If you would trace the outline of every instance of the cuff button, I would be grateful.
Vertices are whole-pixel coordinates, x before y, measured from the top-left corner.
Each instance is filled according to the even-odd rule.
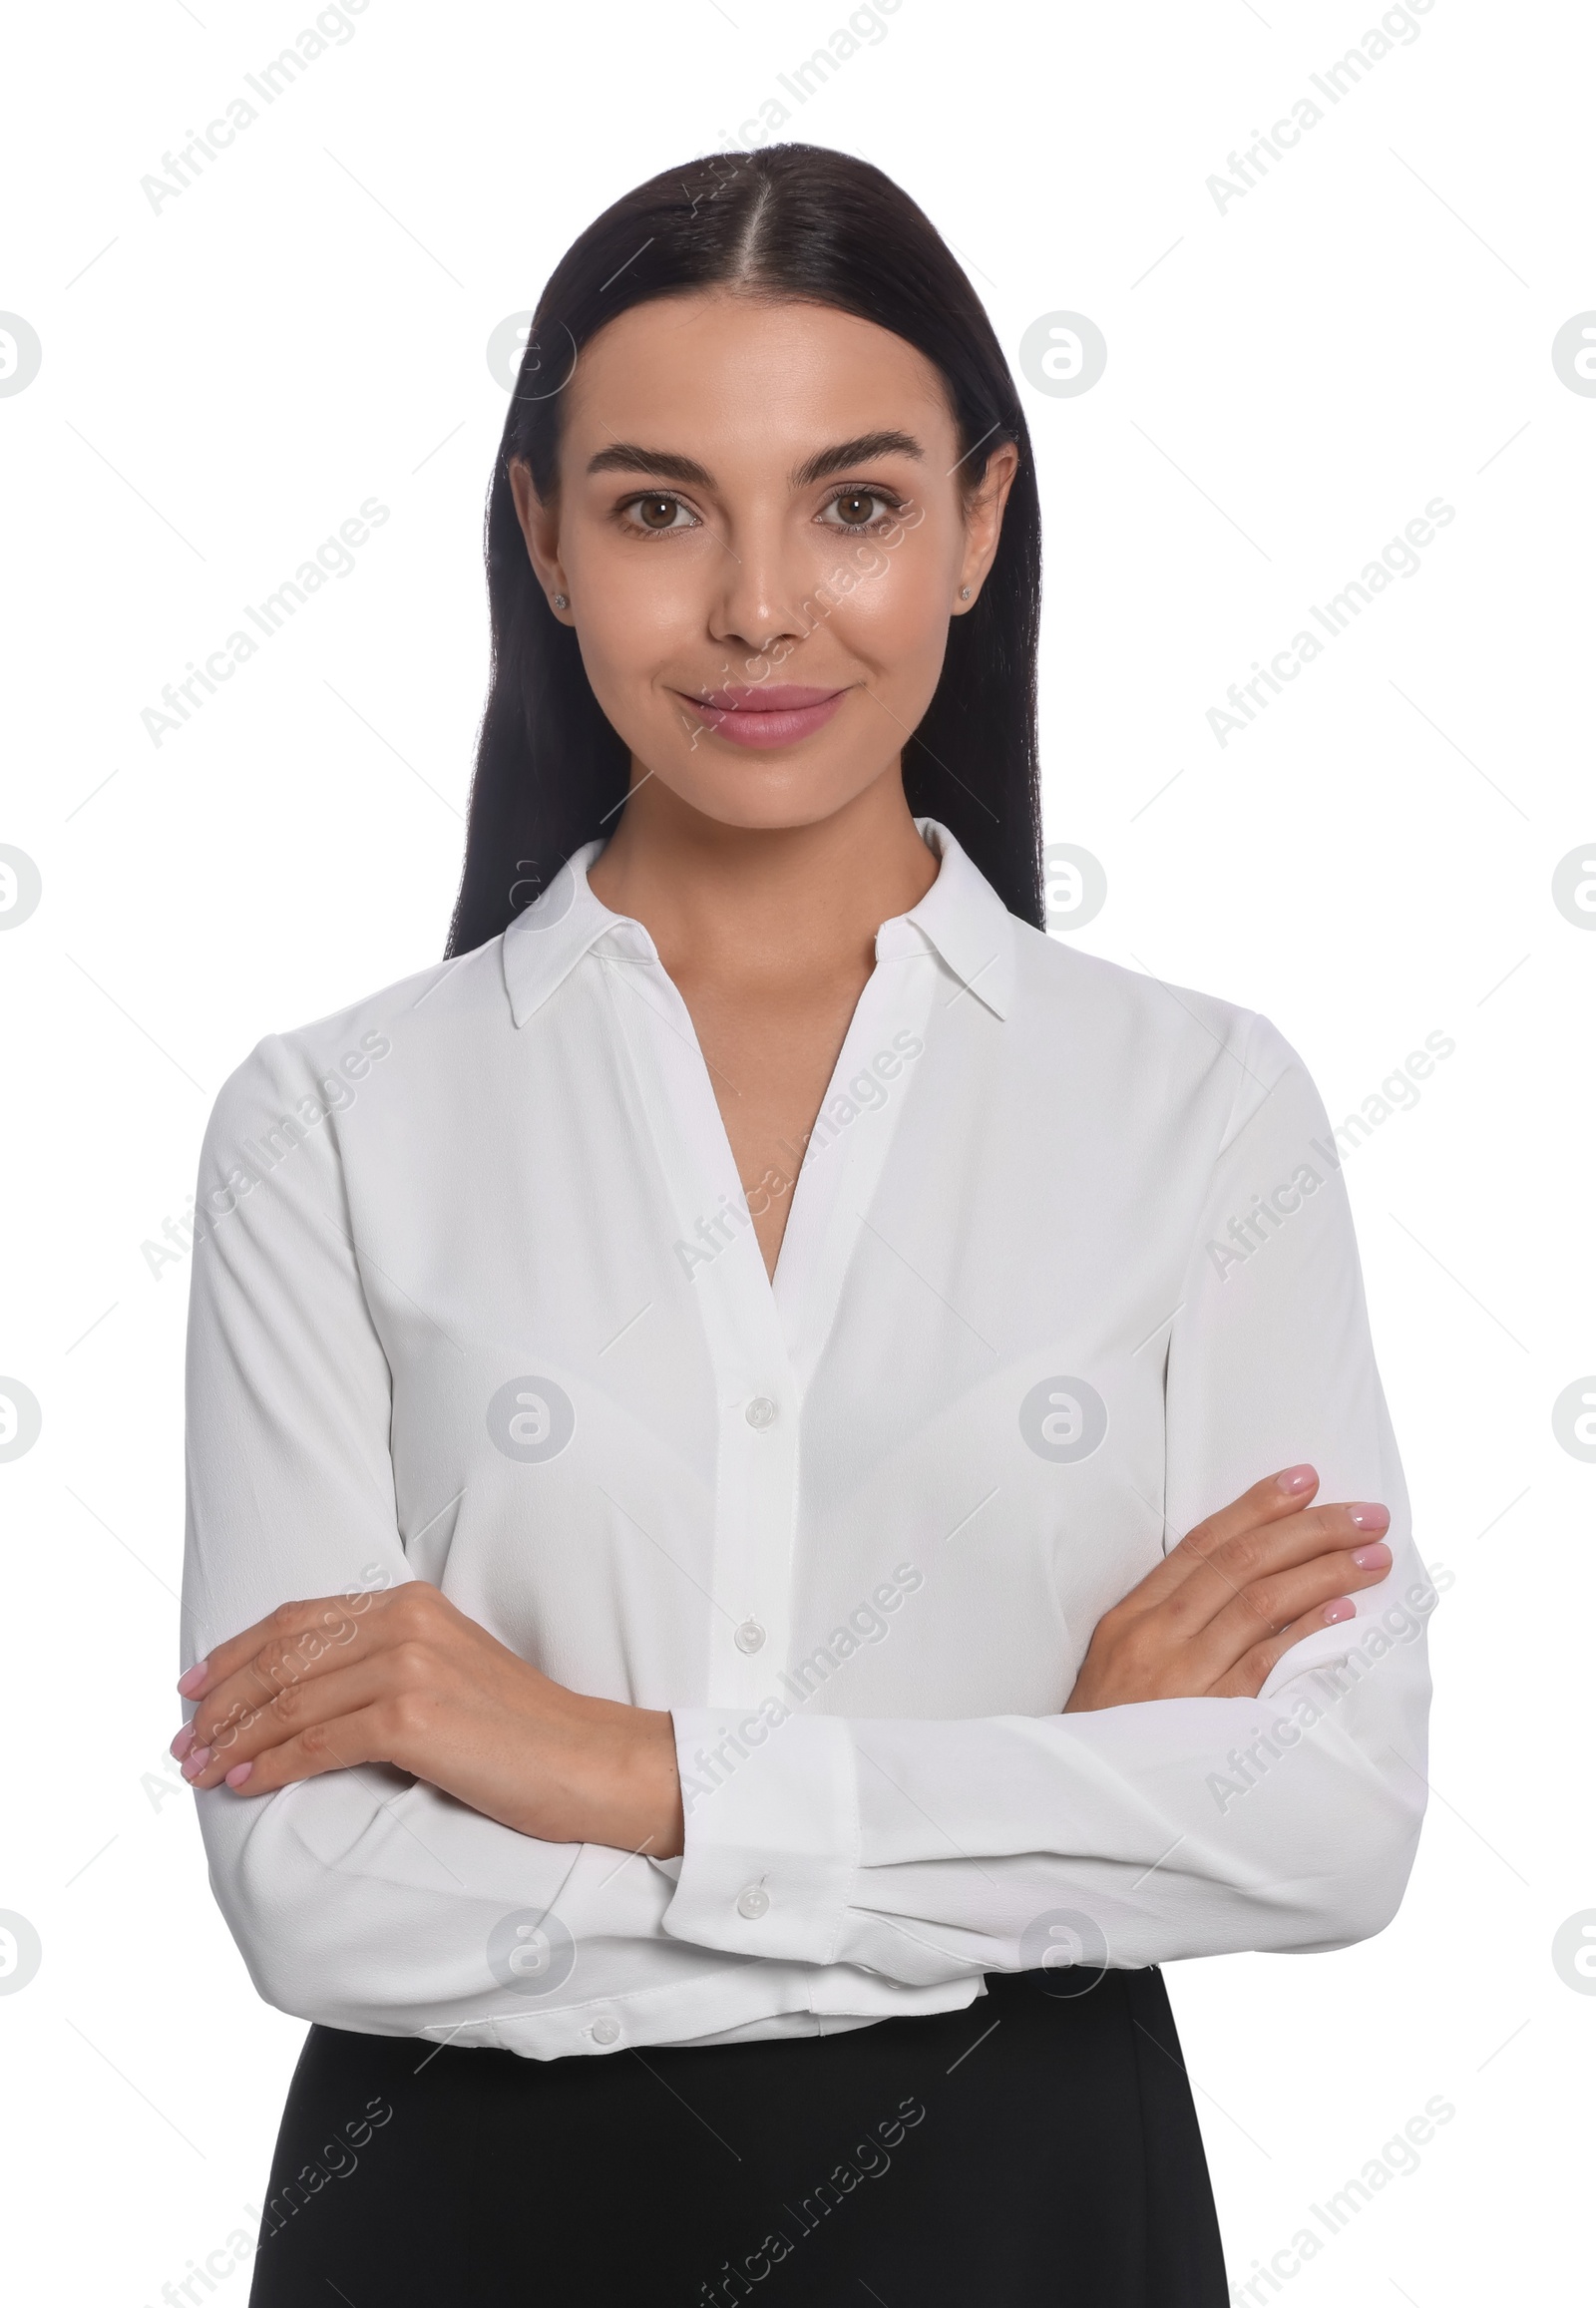
[[[760,1884],[750,1884],[740,1893],[736,1901],[736,1907],[739,1914],[746,1919],[757,1920],[768,1912],[771,1902],[768,1894]]]

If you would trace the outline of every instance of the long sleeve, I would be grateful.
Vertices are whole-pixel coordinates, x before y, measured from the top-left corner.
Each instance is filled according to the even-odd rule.
[[[665,1930],[687,1942],[768,1957],[862,1966],[901,1984],[938,1982],[1068,1958],[1129,1967],[1234,1950],[1306,1951],[1341,1946],[1380,1931],[1396,1911],[1411,1866],[1425,1796],[1426,1618],[1436,1598],[1413,1546],[1405,1485],[1374,1356],[1346,1187],[1325,1108],[1301,1060],[1267,1019],[1254,1016],[1238,1051],[1235,1094],[1196,1213],[1165,1366],[1165,1547],[1270,1471],[1306,1459],[1319,1469],[1321,1501],[1376,1499],[1390,1507],[1393,1568],[1346,1623],[1320,1631],[1285,1655],[1256,1700],[1179,1699],[1066,1715],[917,1721],[703,1709],[673,1711],[684,1782],[697,1777]]]
[[[687,1974],[659,1925],[668,1886],[640,1861],[598,1846],[552,1845],[520,1834],[389,1765],[334,1770],[257,1799],[218,1784],[196,1797],[213,1892],[261,1996],[284,2011],[333,2026],[382,2035],[424,2034],[552,2056],[606,2047],[622,2009],[634,2039],[692,2031],[696,1973],[708,2027],[723,2026],[725,1958],[702,1955]],[[369,1309],[338,1140],[355,1087],[322,1070],[286,1037],[266,1037],[216,1098],[200,1155],[187,1357],[187,1523],[181,1668],[289,1600],[359,1594],[416,1577],[399,1529],[390,1441],[393,1395],[389,1362]],[[661,1994],[672,2015],[656,2029],[646,2015]]]

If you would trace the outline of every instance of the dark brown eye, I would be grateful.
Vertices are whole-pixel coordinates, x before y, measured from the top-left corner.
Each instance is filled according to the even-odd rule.
[[[672,498],[663,496],[653,496],[635,500],[635,508],[645,526],[656,529],[670,527],[678,510],[677,501]]]
[[[847,493],[832,501],[846,526],[866,526],[875,517],[871,509],[880,502],[874,493],[855,491]]]

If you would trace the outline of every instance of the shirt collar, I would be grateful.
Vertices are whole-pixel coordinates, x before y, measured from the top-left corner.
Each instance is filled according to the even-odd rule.
[[[565,862],[546,890],[509,925],[502,939],[502,965],[515,1023],[519,1028],[550,996],[600,938],[615,937],[613,951],[641,959],[658,959],[651,940],[640,922],[610,912],[591,889],[587,873],[605,845],[601,837],[583,845]]]
[[[947,968],[1000,1020],[1011,1006],[1014,974],[1014,920],[995,889],[946,826],[928,817],[914,820],[923,838],[941,860],[939,875],[923,899],[905,915],[883,925],[877,936],[877,958],[902,948],[904,926],[913,925],[932,946]]]
[[[951,972],[999,1019],[1011,1003],[1014,962],[1013,921],[998,894],[948,829],[932,818],[916,818],[917,829],[941,861],[937,878],[916,907],[882,925],[875,940],[878,961],[931,947]],[[502,938],[502,968],[515,1022],[519,1028],[553,993],[582,959],[602,940],[616,958],[657,962],[657,951],[643,924],[607,909],[591,888],[587,873],[605,845],[598,838],[575,851],[540,897],[510,924]]]

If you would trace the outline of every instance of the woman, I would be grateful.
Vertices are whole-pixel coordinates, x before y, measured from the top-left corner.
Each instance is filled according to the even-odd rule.
[[[1426,1584],[1414,1550],[1328,1120],[1299,1058],[1266,1018],[1088,958],[1043,936],[1034,729],[1039,513],[1020,403],[977,297],[922,211],[873,167],[792,145],[662,175],[600,216],[556,268],[534,322],[488,505],[494,666],[449,959],[316,1024],[264,1039],[220,1091],[204,1143],[191,1321],[183,1753],[221,1906],[263,1997],[313,2022],[284,2110],[251,2301],[715,2300],[1208,2308],[1226,2289],[1201,2141],[1159,1971],[1169,1957],[1342,1946],[1385,1926],[1407,1879],[1422,1803]]]

